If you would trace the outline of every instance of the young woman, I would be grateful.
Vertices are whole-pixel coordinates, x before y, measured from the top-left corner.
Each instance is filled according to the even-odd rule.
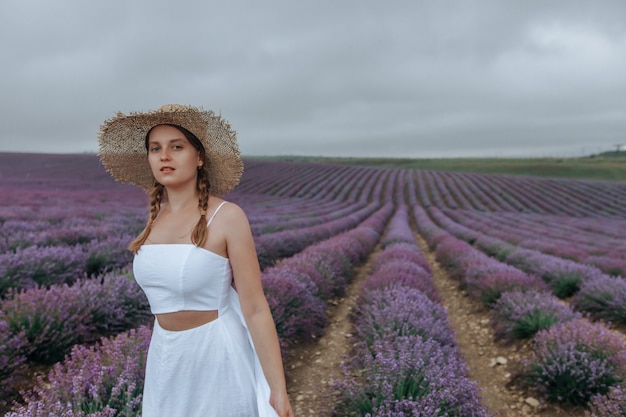
[[[116,180],[137,185],[147,190],[150,197],[150,213],[145,230],[129,245],[135,256],[133,267],[135,278],[146,294],[155,320],[147,361],[142,416],[291,417],[293,413],[287,394],[282,360],[275,326],[261,285],[260,270],[247,217],[239,207],[220,198],[238,184],[243,168],[234,132],[226,122],[211,112],[187,106],[169,105],[147,113],[118,114],[101,125],[99,137],[101,162]]]

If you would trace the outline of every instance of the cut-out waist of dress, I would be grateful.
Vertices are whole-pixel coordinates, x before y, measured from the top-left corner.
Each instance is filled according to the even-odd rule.
[[[218,314],[216,316],[208,321],[189,328],[182,329],[180,330],[163,327],[159,319],[159,315],[155,315],[154,327],[159,329],[160,332],[173,335],[178,334],[183,334],[190,333],[203,330],[209,328],[218,324],[218,322],[222,321],[228,316],[234,314],[236,317],[236,312],[229,307],[221,309],[220,311],[213,310]]]
[[[176,331],[183,331],[188,330],[205,325],[206,324],[217,319],[220,315],[218,310],[194,310],[192,311],[181,311],[169,313],[157,314],[155,318],[161,327],[167,330]]]

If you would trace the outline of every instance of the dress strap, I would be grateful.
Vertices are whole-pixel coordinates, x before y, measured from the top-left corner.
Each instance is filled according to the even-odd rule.
[[[209,226],[217,213],[223,205],[227,203],[227,201],[223,201],[223,202],[219,204],[217,208],[215,210],[210,218],[207,223],[207,227]]]

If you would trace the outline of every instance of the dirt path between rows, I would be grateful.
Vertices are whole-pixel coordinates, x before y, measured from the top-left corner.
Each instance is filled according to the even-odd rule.
[[[436,287],[448,312],[449,323],[455,334],[459,349],[468,366],[470,378],[476,382],[481,391],[482,402],[494,416],[505,417],[535,416],[540,417],[586,417],[590,414],[582,409],[564,410],[556,406],[541,403],[510,383],[522,357],[529,353],[528,342],[506,346],[495,342],[488,312],[475,300],[469,298],[458,287],[458,283],[449,277],[439,265],[421,237],[416,236],[420,247],[430,263]],[[336,397],[329,385],[330,380],[341,378],[341,364],[350,347],[351,325],[349,318],[358,296],[358,288],[369,272],[371,263],[378,254],[378,250],[371,254],[367,262],[359,268],[357,275],[347,289],[345,297],[333,301],[327,312],[328,322],[325,334],[316,341],[294,347],[285,358],[285,363],[289,393],[296,417],[308,417],[329,416]]]
[[[375,250],[364,264],[360,266],[354,279],[348,286],[344,297],[331,301],[331,306],[327,311],[328,322],[323,336],[318,341],[301,345],[292,350],[290,355],[285,358],[285,365],[288,381],[289,394],[296,417],[308,417],[329,416],[336,397],[328,383],[334,379],[341,379],[341,364],[345,355],[349,353],[352,326],[349,316],[358,298],[358,289],[363,280],[368,276],[371,264],[379,252]]]

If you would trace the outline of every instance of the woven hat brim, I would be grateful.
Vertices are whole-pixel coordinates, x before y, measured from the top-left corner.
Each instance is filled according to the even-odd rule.
[[[211,194],[222,196],[237,186],[243,172],[243,163],[236,139],[236,132],[231,129],[227,121],[216,115],[211,111],[198,108],[185,106],[167,110],[159,110],[140,113],[136,112],[128,114],[119,113],[102,124],[98,136],[100,161],[116,181],[135,185],[150,191],[155,181],[148,163],[145,145],[145,136],[152,127],[162,124],[172,124],[184,127],[195,135],[203,145],[206,153],[205,166],[209,181]]]

